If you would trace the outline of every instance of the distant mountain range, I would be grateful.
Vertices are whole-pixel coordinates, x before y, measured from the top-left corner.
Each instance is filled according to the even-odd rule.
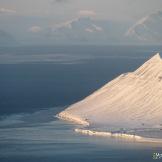
[[[103,20],[98,20],[87,17],[82,17],[74,19],[73,20],[49,26],[48,24],[48,20],[42,20],[31,19],[24,17],[20,17],[18,18],[12,17],[12,21],[20,21],[18,29],[15,24],[14,26],[10,25],[9,26],[10,22],[6,17],[7,21],[0,19],[1,24],[0,25],[0,41],[1,45],[6,44],[10,44],[15,43],[14,39],[19,41],[19,43],[24,44],[33,44],[31,45],[38,44],[36,45],[43,44],[53,45],[58,44],[117,44],[158,44],[162,44],[162,11],[158,11],[140,19],[140,20],[133,24],[129,22],[118,22]],[[38,25],[33,25],[36,21]]]
[[[82,17],[62,24],[58,24],[58,25],[50,29],[50,36],[54,38],[56,42],[71,42],[75,43],[96,44],[94,43],[103,44],[112,44],[116,43],[120,44],[122,40],[123,36],[123,33],[125,33],[125,29],[128,28],[129,25],[125,23],[121,24],[121,22],[103,21],[95,20],[90,18],[84,17]]]
[[[158,44],[162,43],[162,11],[158,11],[158,12],[151,14],[141,19],[131,27],[130,28],[127,32],[126,35],[126,37],[130,38],[130,40],[131,40],[138,43],[145,43],[154,44]]]

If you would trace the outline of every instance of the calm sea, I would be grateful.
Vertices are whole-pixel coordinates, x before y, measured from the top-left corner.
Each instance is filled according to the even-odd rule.
[[[162,47],[158,46],[74,46],[34,47],[12,47],[4,48],[0,47],[0,162],[83,162],[147,162],[156,161],[152,159],[153,153],[162,154],[162,146],[159,144],[149,144],[135,143],[123,140],[84,136],[76,133],[72,130],[77,126],[70,123],[57,120],[54,115],[61,111],[67,106],[85,97],[115,77],[122,73],[134,70],[151,56],[156,53],[162,51]],[[162,161],[162,158],[157,160]]]

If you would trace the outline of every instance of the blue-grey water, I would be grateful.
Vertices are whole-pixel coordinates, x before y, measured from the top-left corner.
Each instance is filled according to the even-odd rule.
[[[118,75],[125,72],[134,70],[156,52],[162,52],[162,47],[158,46],[84,46],[65,46],[45,47],[20,47],[0,48],[0,162],[83,162],[148,162],[155,161],[152,157],[153,153],[162,153],[162,148],[161,144],[138,143],[117,139],[84,136],[76,133],[72,130],[77,126],[71,123],[60,121],[53,116],[61,111],[67,106],[85,97]],[[162,162],[162,159],[157,160]]]

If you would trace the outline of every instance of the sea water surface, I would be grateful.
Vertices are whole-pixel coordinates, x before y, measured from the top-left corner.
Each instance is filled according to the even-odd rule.
[[[76,127],[82,127],[69,122],[61,121],[54,117],[56,114],[64,109],[69,105],[85,97],[115,77],[122,73],[134,70],[156,52],[162,52],[162,47],[156,46],[94,46],[64,46],[42,47],[16,47],[0,48],[0,162],[76,162],[120,162],[148,162],[155,161],[153,158],[154,153],[162,154],[162,144],[138,143],[119,139],[102,137],[86,136],[78,134],[73,131]],[[158,158],[157,161],[162,161],[162,158]]]

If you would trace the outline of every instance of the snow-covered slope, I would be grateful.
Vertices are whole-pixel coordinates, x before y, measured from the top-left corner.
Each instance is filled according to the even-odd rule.
[[[129,29],[126,34],[126,36],[128,39],[129,37],[131,41],[136,41],[140,43],[142,42],[145,43],[149,43],[158,44],[162,42],[162,11],[159,11],[144,17],[141,19],[130,28]]]
[[[135,71],[121,75],[115,79],[108,83],[100,89],[95,92],[81,101],[74,104],[69,107],[64,111],[58,114],[58,117],[67,120],[86,125],[102,125],[107,127],[128,128],[158,128],[162,126],[162,60],[159,54],[157,54],[154,56]]]

